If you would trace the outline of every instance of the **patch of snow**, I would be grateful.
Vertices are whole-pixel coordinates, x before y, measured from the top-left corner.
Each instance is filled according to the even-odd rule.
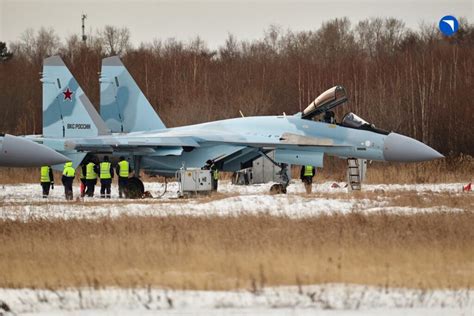
[[[432,315],[434,311],[443,314],[454,312],[458,314],[472,312],[474,307],[474,291],[469,289],[459,290],[426,290],[338,284],[325,284],[325,285],[269,287],[256,292],[243,290],[225,291],[205,291],[173,290],[157,288],[132,288],[128,289],[110,288],[97,289],[85,288],[58,290],[34,289],[0,289],[0,300],[6,303],[14,313],[28,313],[32,315],[48,315],[79,311],[78,315],[86,315],[104,312],[123,314],[135,312],[146,315],[150,312],[164,312],[168,314],[182,315],[188,313],[206,315],[235,315],[234,312],[252,315],[252,314],[292,312],[296,315],[324,312],[328,315],[342,315],[353,310],[365,315],[382,313],[386,315],[390,311],[417,312],[424,311]]]
[[[435,207],[425,208],[395,207],[389,206],[386,197],[375,197],[371,199],[356,197],[349,193],[344,183],[339,183],[339,188],[332,188],[333,182],[318,183],[313,185],[313,192],[324,193],[324,197],[304,194],[304,187],[300,181],[293,181],[288,188],[288,195],[272,195],[268,193],[272,183],[246,186],[231,185],[229,181],[220,181],[219,186],[219,195],[208,198],[177,199],[178,184],[174,182],[168,183],[168,192],[161,198],[137,200],[118,199],[117,186],[112,187],[112,199],[103,200],[98,197],[84,199],[74,203],[65,201],[63,195],[63,188],[60,186],[51,191],[50,197],[46,199],[41,198],[41,186],[37,184],[3,185],[3,189],[0,194],[0,218],[26,220],[37,218],[82,218],[115,217],[123,215],[163,216],[176,215],[202,216],[221,215],[268,214],[278,216],[287,216],[296,218],[316,216],[323,214],[358,212],[396,212],[405,213],[447,211],[461,211],[457,208]],[[411,191],[425,194],[460,191],[461,183],[448,184],[395,185],[364,185],[362,190],[372,192],[382,191],[405,192]],[[163,183],[149,182],[144,185],[154,196],[160,196],[164,190]],[[74,192],[75,196],[79,196],[79,188],[75,187]]]

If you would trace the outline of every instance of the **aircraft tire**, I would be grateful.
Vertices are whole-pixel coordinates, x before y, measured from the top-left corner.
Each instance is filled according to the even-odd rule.
[[[128,179],[127,190],[127,198],[134,199],[142,198],[142,197],[144,193],[144,185],[142,181],[138,178],[137,177],[133,177]]]
[[[270,193],[273,194],[285,194],[287,193],[286,186],[278,183],[279,184],[273,184],[270,189]]]

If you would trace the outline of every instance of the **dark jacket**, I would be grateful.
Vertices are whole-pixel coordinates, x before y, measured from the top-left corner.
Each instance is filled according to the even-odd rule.
[[[73,181],[74,181],[74,177],[68,177],[64,175],[63,174],[61,180],[63,185],[72,185]]]
[[[50,182],[53,183],[54,183],[54,180],[53,171],[51,167],[49,167],[49,174]]]

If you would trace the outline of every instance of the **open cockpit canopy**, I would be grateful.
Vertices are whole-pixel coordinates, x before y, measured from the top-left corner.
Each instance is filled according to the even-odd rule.
[[[331,88],[327,90],[321,94],[303,111],[302,116],[303,119],[311,119],[316,116],[326,112],[348,100],[345,88],[339,85]]]

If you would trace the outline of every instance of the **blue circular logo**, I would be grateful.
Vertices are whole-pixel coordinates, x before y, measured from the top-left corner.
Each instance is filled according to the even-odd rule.
[[[452,35],[458,31],[459,25],[458,21],[454,16],[448,15],[443,17],[442,17],[439,22],[439,28],[442,33],[447,36],[451,36]]]

